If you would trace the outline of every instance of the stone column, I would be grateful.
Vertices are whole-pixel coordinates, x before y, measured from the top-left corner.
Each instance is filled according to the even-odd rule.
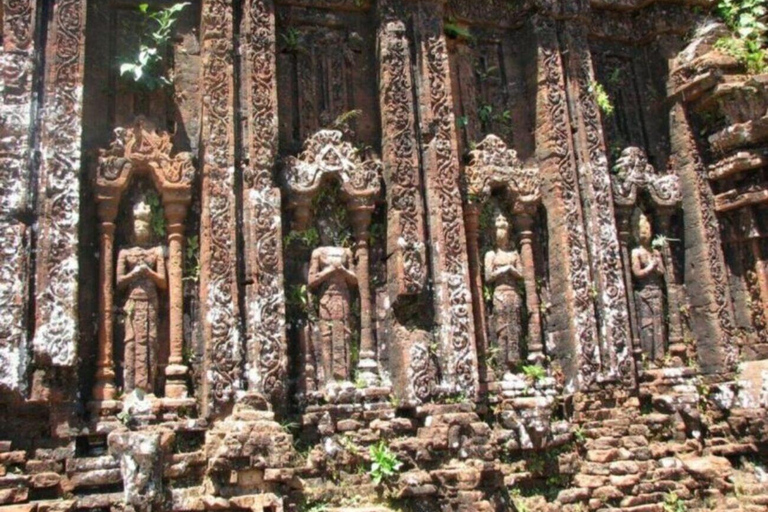
[[[359,202],[352,200],[348,206],[351,214],[351,221],[355,238],[354,251],[356,262],[356,272],[358,280],[358,288],[361,306],[360,310],[361,332],[358,368],[361,376],[371,385],[377,381],[378,367],[374,341],[373,337],[372,320],[373,315],[370,288],[369,271],[369,230],[373,205],[367,201]]]
[[[643,353],[639,338],[636,306],[633,294],[633,277],[631,267],[631,262],[629,245],[631,240],[631,219],[633,206],[616,206],[616,211],[619,243],[621,250],[621,255],[624,271],[624,277],[626,285],[626,295],[629,308],[631,334],[632,338],[632,349],[636,361],[640,361]]]
[[[478,370],[472,302],[469,286],[469,272],[461,194],[459,184],[459,166],[448,54],[443,27],[444,1],[423,0],[416,3],[417,68],[420,76],[417,81],[420,107],[419,122],[423,168],[426,182],[427,219],[430,239],[435,322],[438,327],[437,340],[441,380],[439,386],[442,393],[462,393],[472,398],[478,393]]]
[[[481,206],[473,202],[467,202],[464,206],[464,219],[466,232],[467,248],[470,277],[470,285],[472,294],[473,314],[475,325],[475,336],[477,351],[480,384],[486,384],[488,380],[488,369],[486,363],[486,356],[488,349],[488,336],[481,264],[481,259],[479,243],[479,222]]]
[[[53,5],[47,40],[45,87],[40,128],[41,136],[40,148],[41,160],[38,189],[38,213],[39,223],[36,268],[37,278],[34,349],[36,360],[55,366],[73,367],[77,359],[78,319],[78,253],[80,196],[82,111],[86,5],[86,0],[56,0]]]
[[[33,88],[36,62],[35,28],[36,0],[3,0],[2,43],[0,50],[0,137],[2,143],[0,150],[0,238],[4,248],[0,254],[0,327],[0,388],[18,392],[25,392],[29,347],[28,330],[30,237],[33,231],[22,219],[32,213],[32,205],[27,201],[31,183],[31,136],[34,118]]]
[[[114,400],[116,396],[114,358],[113,352],[114,346],[114,332],[113,328],[114,310],[114,247],[115,221],[120,198],[116,200],[101,201],[98,206],[100,241],[100,274],[99,301],[99,325],[96,382],[93,389],[93,398],[97,401],[105,401]]]
[[[518,230],[520,241],[520,254],[523,268],[526,296],[526,305],[529,317],[528,326],[528,360],[538,364],[543,362],[544,358],[541,328],[541,321],[539,305],[539,299],[536,286],[536,280],[535,263],[532,246],[533,238],[533,213],[531,208],[527,208],[516,216],[514,223]]]
[[[203,414],[207,416],[226,410],[235,398],[237,392],[243,390],[243,348],[240,334],[237,274],[237,264],[235,178],[234,97],[234,24],[232,0],[203,0],[201,10],[202,109],[201,118],[202,174],[200,299],[205,347],[203,390]]]
[[[186,379],[188,369],[183,360],[183,285],[184,247],[184,223],[187,207],[185,203],[171,202],[165,202],[164,207],[165,217],[167,226],[168,262],[166,266],[168,273],[169,307],[169,321],[170,325],[169,340],[169,363],[165,370],[166,377],[165,388],[165,398],[186,398],[188,394]]]
[[[669,243],[665,243],[661,249],[662,256],[664,261],[665,271],[664,275],[667,295],[668,327],[668,349],[670,353],[677,355],[684,356],[686,351],[686,347],[683,343],[683,329],[680,311],[680,291],[677,282],[677,278],[674,260]],[[671,233],[671,219],[673,212],[671,208],[659,207],[657,211],[658,228],[661,235],[669,237]]]

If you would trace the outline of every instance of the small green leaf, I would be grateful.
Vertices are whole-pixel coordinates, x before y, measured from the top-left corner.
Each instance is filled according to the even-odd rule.
[[[138,5],[138,10],[143,13],[147,13],[147,12],[149,5],[148,3],[143,3]]]

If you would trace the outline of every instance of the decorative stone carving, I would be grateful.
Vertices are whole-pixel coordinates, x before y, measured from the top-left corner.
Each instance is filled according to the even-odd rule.
[[[47,71],[41,127],[42,133],[40,147],[41,161],[38,190],[40,224],[38,234],[36,269],[36,295],[34,351],[37,360],[56,366],[71,367],[76,363],[78,330],[77,325],[78,235],[80,200],[80,152],[82,124],[82,82],[84,63],[86,0],[57,0],[53,8],[51,26],[47,38]]]
[[[497,243],[509,245],[509,228],[512,223],[518,230],[521,248],[520,253],[498,245],[496,250],[485,255],[484,269],[486,285],[498,284],[497,279],[503,279],[502,288],[495,288],[491,330],[504,354],[503,359],[508,367],[521,359],[520,344],[523,336],[521,311],[523,306],[518,284],[525,292],[525,303],[528,314],[528,355],[530,360],[539,362],[543,357],[539,300],[536,288],[536,276],[532,242],[533,234],[532,227],[541,199],[538,169],[523,166],[514,150],[508,148],[501,138],[489,134],[470,154],[470,163],[464,169],[465,220],[467,227],[467,242],[472,280],[473,301],[478,351],[484,354],[487,344],[485,340],[486,332],[485,307],[479,262],[479,220],[483,206],[489,201],[494,190],[501,191],[500,201],[509,206],[516,218],[510,222],[499,209],[493,216]],[[504,267],[508,268],[497,277],[497,272]],[[505,332],[499,339],[499,328]]]
[[[244,5],[242,50],[244,71],[242,75],[246,97],[248,163],[243,170],[243,228],[245,259],[246,294],[245,311],[248,392],[262,393],[276,406],[283,403],[286,396],[287,364],[287,347],[285,333],[285,303],[283,279],[281,208],[280,190],[276,186],[272,176],[277,154],[278,110],[277,96],[274,4],[272,0],[251,0]]]
[[[232,0],[203,0],[201,8],[202,109],[201,118],[201,139],[203,144],[200,261],[201,266],[200,279],[201,314],[203,320],[205,345],[203,407],[206,416],[226,409],[244,387],[243,376],[243,345],[240,331],[237,274],[237,256],[235,176],[234,50],[234,17]]]
[[[631,267],[634,280],[635,297],[638,317],[638,327],[641,346],[644,354],[654,361],[660,361],[665,356],[666,328],[664,321],[665,310],[664,306],[663,281],[665,270],[664,262],[660,252],[651,246],[652,231],[650,222],[646,216],[638,210],[635,217],[635,238],[638,244],[631,252]]]
[[[328,265],[336,267],[344,274],[343,268],[355,275],[360,296],[361,312],[360,377],[373,384],[378,373],[372,327],[372,308],[370,292],[368,254],[369,227],[375,198],[379,194],[382,164],[379,160],[363,160],[351,144],[342,140],[342,132],[334,130],[320,130],[305,142],[304,149],[299,157],[288,157],[286,161],[285,179],[289,198],[289,207],[293,214],[292,229],[303,231],[310,225],[312,199],[319,191],[325,179],[334,179],[338,181],[349,213],[354,235],[354,265],[350,256],[338,253],[339,248],[322,247],[312,255],[309,282],[310,289],[323,283],[315,280],[324,270],[329,271]],[[322,299],[327,303],[326,320],[321,320],[321,331],[333,324],[332,330],[338,328],[349,308],[342,303],[349,301],[338,274],[334,279],[336,286],[331,286],[330,295],[321,294],[321,311],[323,307]],[[327,333],[334,338],[334,345],[337,334]],[[353,284],[348,280],[347,285]]]
[[[500,210],[494,214],[495,239],[496,249],[486,253],[484,266],[486,286],[493,286],[493,311],[491,317],[491,338],[501,353],[501,357],[506,370],[513,370],[522,358],[520,345],[523,337],[522,328],[522,300],[519,291],[523,284],[523,274],[521,261],[518,253],[511,245],[509,237],[509,222]]]
[[[138,245],[120,250],[118,254],[116,283],[118,289],[125,292],[125,322],[123,391],[128,392],[138,389],[153,394],[157,375],[158,311],[159,294],[168,287],[165,266],[165,258],[162,247],[148,247],[151,237],[150,225],[151,209],[142,196],[133,208],[133,242]]]
[[[126,346],[126,385],[149,391],[153,390],[154,342],[156,337],[157,293],[152,287],[164,288],[166,265],[169,299],[169,363],[166,369],[165,396],[172,398],[187,397],[186,376],[188,369],[183,364],[183,317],[182,272],[184,233],[184,221],[191,198],[191,189],[195,173],[191,153],[172,154],[171,134],[158,132],[151,122],[139,116],[132,127],[115,129],[115,137],[109,149],[102,150],[98,160],[95,185],[100,225],[100,252],[99,345],[94,399],[101,402],[113,400],[116,395],[114,382],[113,337],[114,276],[117,275],[117,287],[127,290],[127,307],[126,341],[131,341]],[[135,176],[147,176],[161,196],[166,224],[168,251],[167,266],[161,249],[137,247],[120,250],[117,272],[113,270],[115,223],[121,199]],[[135,204],[134,217],[136,235],[146,238],[147,203]],[[146,359],[142,363],[130,364],[130,358],[146,349]],[[143,260],[146,270],[139,270]]]
[[[612,180],[613,197],[619,230],[619,237],[627,282],[644,286],[634,271],[634,250],[631,259],[628,247],[632,228],[638,228],[631,220],[641,200],[655,211],[663,239],[660,250],[652,249],[662,255],[660,265],[664,270],[661,274],[666,292],[667,307],[655,318],[649,316],[649,302],[643,300],[635,288],[635,298],[630,303],[630,314],[636,355],[643,353],[652,360],[659,361],[665,356],[667,342],[672,352],[684,352],[685,348],[680,345],[682,341],[682,324],[680,316],[680,292],[669,242],[671,217],[679,207],[681,199],[679,179],[674,173],[660,174],[649,164],[644,151],[636,147],[628,147],[623,150],[613,169]],[[644,294],[655,304],[656,300],[649,297],[654,294],[652,285]],[[648,326],[648,322],[655,324],[661,323],[661,330]],[[657,332],[662,338],[657,340],[655,335],[648,335],[652,331]],[[652,228],[646,216],[647,228]],[[667,325],[664,321],[666,315],[669,320]],[[664,292],[659,287],[659,294]]]
[[[330,245],[332,242],[324,228],[320,233],[322,246],[313,251],[309,268],[308,287],[317,297],[318,317],[313,327],[314,335],[313,351],[316,363],[318,385],[322,386],[334,381],[345,381],[351,379],[351,369],[350,365],[352,329],[351,320],[351,290],[358,287],[358,282],[351,250]]]

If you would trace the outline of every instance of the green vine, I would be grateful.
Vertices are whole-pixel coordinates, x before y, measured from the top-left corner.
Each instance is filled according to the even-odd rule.
[[[169,7],[155,11],[151,11],[148,3],[138,4],[138,11],[142,14],[144,27],[142,31],[142,38],[137,55],[129,61],[120,63],[120,75],[138,86],[142,86],[149,90],[154,90],[171,84],[171,79],[163,73],[162,64],[162,53],[171,40],[172,30],[177,21],[177,17],[184,8],[191,4],[188,2],[174,4]]]
[[[612,103],[609,95],[601,83],[594,81],[590,83],[589,90],[595,95],[595,99],[599,108],[605,115],[610,116],[614,113],[614,106]]]
[[[161,200],[158,194],[154,191],[147,191],[145,198],[146,202],[149,204],[151,211],[150,225],[153,233],[157,238],[164,239],[166,235],[166,223],[163,211],[163,208]]]
[[[747,68],[748,72],[752,74],[759,74],[768,71],[768,51],[766,47],[768,28],[764,20],[768,11],[765,0],[721,0],[715,8],[715,14],[722,19],[731,31],[733,35],[720,38],[715,44],[716,48],[734,57]]]

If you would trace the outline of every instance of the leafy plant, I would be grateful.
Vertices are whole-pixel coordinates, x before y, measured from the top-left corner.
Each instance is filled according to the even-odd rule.
[[[319,242],[319,234],[316,228],[312,227],[302,231],[291,231],[288,235],[283,238],[284,246],[288,246],[296,240],[308,248],[313,248],[317,246]]]
[[[582,444],[586,441],[587,438],[585,430],[580,426],[578,426],[573,432],[575,440],[579,443]]]
[[[199,249],[199,238],[196,234],[187,238],[184,256],[184,280],[187,280],[197,282],[200,270]]]
[[[467,126],[469,121],[468,120],[468,116],[464,115],[457,118],[457,125],[459,128],[463,128]]]
[[[546,371],[541,365],[536,364],[532,365],[522,365],[521,369],[525,376],[531,379],[535,382],[539,381],[547,376]]]
[[[482,106],[478,110],[478,117],[482,123],[490,123],[493,119],[493,107],[487,104]]]
[[[608,94],[603,85],[594,81],[590,83],[589,89],[590,93],[594,94],[596,102],[599,108],[605,115],[610,116],[614,113],[614,107]]]
[[[402,466],[402,464],[397,457],[382,440],[376,445],[374,445],[369,448],[372,464],[369,473],[372,479],[377,485],[389,480],[396,476]]]
[[[353,120],[358,118],[362,115],[363,111],[359,109],[354,109],[342,113],[337,116],[331,124],[331,128],[336,129],[345,130],[349,128],[349,123]]]
[[[171,84],[171,79],[163,74],[161,64],[163,60],[162,55],[163,51],[167,46],[171,39],[173,27],[176,23],[179,15],[184,8],[191,4],[188,2],[174,4],[164,9],[151,11],[148,3],[138,4],[138,10],[142,15],[146,29],[142,31],[143,35],[137,55],[128,62],[122,62],[120,66],[120,75],[138,85],[144,86],[151,91]]]
[[[672,492],[665,495],[664,504],[664,512],[687,512],[687,507],[685,503],[680,499],[676,493]]]
[[[444,33],[450,38],[455,39],[459,39],[472,40],[473,36],[470,31],[469,28],[461,26],[456,23],[452,21],[444,23]]]
[[[153,190],[146,193],[145,200],[149,204],[151,211],[150,224],[153,234],[157,237],[162,239],[165,238],[166,232],[166,224],[161,200],[157,193]]]
[[[768,28],[764,21],[768,8],[764,0],[721,0],[715,8],[715,14],[721,18],[732,32],[733,36],[723,37],[716,42],[715,47],[731,55],[744,65],[750,73],[757,74],[765,72],[768,68],[768,52],[765,47]]]

